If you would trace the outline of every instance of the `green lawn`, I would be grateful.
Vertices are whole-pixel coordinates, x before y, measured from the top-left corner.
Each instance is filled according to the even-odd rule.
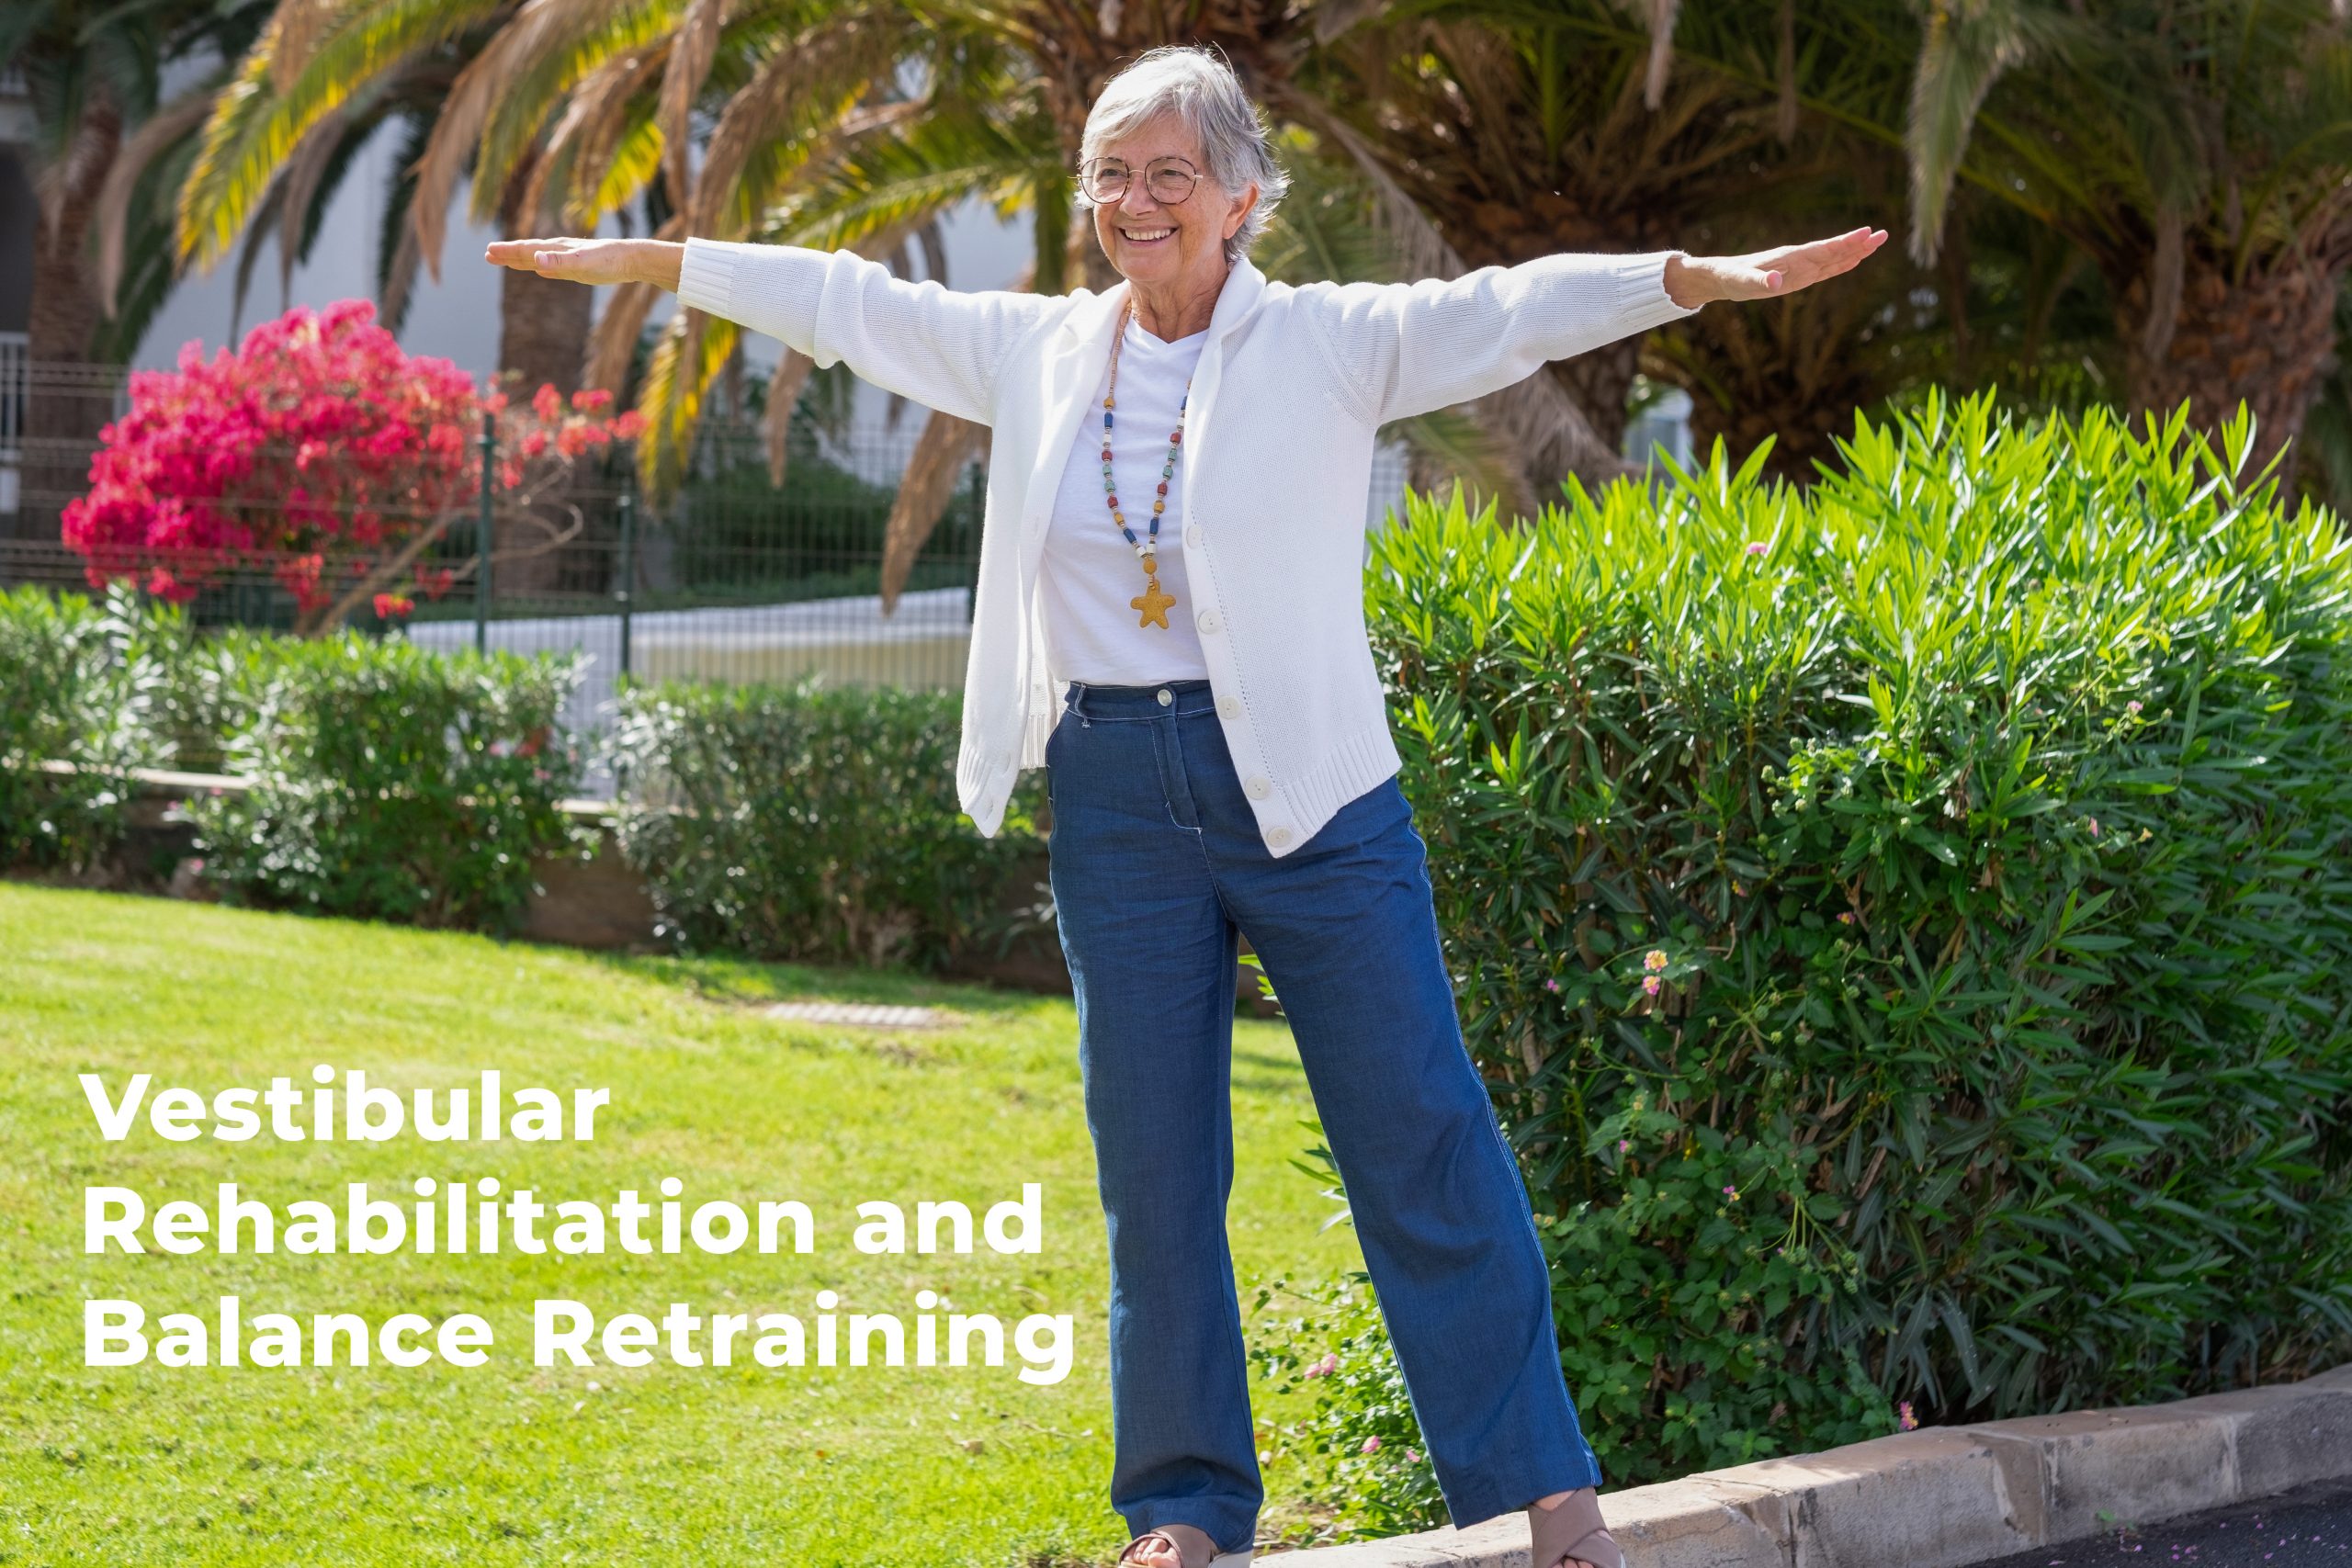
[[[1022,1565],[1108,1562],[1125,1535],[1103,1495],[1110,1465],[1104,1248],[1068,1001],[865,972],[611,958],[426,932],[0,885],[0,1222],[7,1305],[0,1319],[0,1563],[521,1563]],[[81,1223],[85,1185],[131,1186],[149,1202],[210,1198],[222,1179],[266,1201],[340,1201],[353,1179],[397,1198],[421,1175],[534,1187],[548,1203],[683,1179],[685,1200],[801,1198],[818,1216],[811,1255],[492,1256],[85,1255]],[[588,1144],[164,1142],[143,1119],[125,1142],[103,1141],[76,1075],[216,1089],[307,1076],[322,1061],[400,1089],[465,1086],[493,1066],[508,1084],[611,1089]],[[534,1368],[529,1303],[563,1296],[611,1312],[816,1312],[826,1287],[851,1311],[917,1315],[920,1289],[1006,1324],[1005,1366],[846,1366],[790,1368]],[[160,1313],[203,1311],[230,1293],[246,1313],[481,1314],[497,1335],[489,1365],[312,1369],[85,1367],[82,1303],[123,1296]],[[1276,1271],[1321,1280],[1361,1265],[1348,1229],[1317,1230],[1329,1205],[1288,1161],[1306,1146],[1311,1103],[1283,1024],[1236,1022],[1233,1243],[1242,1289]],[[961,1199],[978,1216],[1031,1180],[1043,1184],[1043,1253],[869,1256],[849,1242],[861,1200]],[[785,996],[933,1004],[968,1017],[954,1031],[880,1031],[779,1023],[757,1005]],[[1021,1382],[1010,1330],[1029,1312],[1072,1314],[1077,1354],[1069,1378],[1051,1387]],[[1267,1523],[1295,1508],[1307,1480],[1269,1466]],[[1260,1394],[1260,1426],[1299,1416]]]

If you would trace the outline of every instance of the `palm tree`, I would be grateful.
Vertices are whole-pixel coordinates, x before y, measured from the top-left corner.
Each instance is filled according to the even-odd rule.
[[[1944,239],[1952,178],[1965,158],[1989,165],[2015,205],[2034,211],[2091,258],[2109,288],[2131,405],[2165,411],[2188,401],[2196,423],[2214,430],[2242,399],[2256,414],[2258,462],[2301,432],[2333,354],[2338,290],[2352,260],[2352,22],[2333,0],[2018,0],[2009,6],[1937,8],[1929,14],[1907,140],[1917,187],[1911,243],[1915,256],[1930,259]]]
[[[1676,7],[1622,6],[1611,0],[1476,0],[1404,13],[1381,26],[1361,27],[1317,59],[1308,79],[1327,103],[1342,104],[1349,134],[1470,265],[1510,265],[1561,250],[1641,251],[1689,245],[1702,220],[1756,184],[1758,168],[1786,164],[1796,130],[1792,96],[1722,73],[1667,73],[1661,45],[1671,39]],[[1599,452],[1528,452],[1531,475],[1606,474],[1623,436],[1640,339],[1628,339],[1550,367],[1549,375],[1590,426]],[[1793,28],[1793,6],[1782,6],[1780,23],[1759,6],[1722,6],[1679,22],[1682,32],[1702,31],[1720,51],[1747,51],[1770,63],[1781,25]],[[1776,67],[1794,77],[1793,57]]]
[[[102,259],[95,254],[94,217],[108,208],[143,220],[142,235],[151,241],[158,192],[167,192],[187,164],[169,155],[199,119],[212,84],[203,83],[168,102],[160,101],[161,73],[168,63],[207,54],[233,57],[260,27],[267,7],[254,0],[145,0],[144,4],[103,5],[88,0],[17,0],[0,11],[0,60],[23,73],[34,119],[31,173],[41,218],[34,243],[28,352],[38,389],[26,412],[24,488],[30,511],[52,512],[85,481],[87,453],[112,411],[112,386],[72,367],[127,361],[170,285],[169,268],[155,264],[153,243],[130,247],[138,263],[125,278],[125,244],[119,239]]]

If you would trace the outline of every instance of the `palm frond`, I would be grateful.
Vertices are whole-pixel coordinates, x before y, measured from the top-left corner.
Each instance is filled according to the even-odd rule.
[[[207,269],[217,262],[244,226],[299,141],[323,117],[367,85],[423,51],[450,40],[494,12],[503,0],[379,0],[336,7],[288,80],[274,53],[289,35],[276,24],[263,35],[216,99],[195,168],[181,192],[176,243],[184,255]]]
[[[96,291],[103,313],[114,317],[124,270],[125,243],[133,197],[152,165],[190,135],[208,117],[217,83],[209,79],[158,110],[124,140],[102,184],[91,221],[98,242]]]
[[[526,0],[513,19],[499,30],[460,73],[443,105],[419,169],[411,214],[426,269],[437,282],[449,205],[458,179],[478,151],[480,138],[510,77],[530,61],[558,49],[627,0]],[[477,220],[499,211],[506,184],[492,170],[477,167],[470,203]]]

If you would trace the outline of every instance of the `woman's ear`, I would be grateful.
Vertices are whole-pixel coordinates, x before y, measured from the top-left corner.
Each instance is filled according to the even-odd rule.
[[[1236,205],[1228,215],[1229,220],[1223,230],[1223,237],[1229,239],[1239,228],[1257,200],[1259,188],[1256,183],[1252,181],[1236,200]]]

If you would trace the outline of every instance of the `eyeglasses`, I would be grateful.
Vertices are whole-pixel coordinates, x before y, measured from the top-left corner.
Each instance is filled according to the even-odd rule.
[[[1188,198],[1202,175],[1186,160],[1170,155],[1153,160],[1145,169],[1146,186],[1154,200],[1166,205],[1178,204]],[[1127,165],[1117,159],[1097,158],[1082,168],[1080,176],[1080,189],[1094,202],[1108,205],[1123,198],[1131,175]]]

